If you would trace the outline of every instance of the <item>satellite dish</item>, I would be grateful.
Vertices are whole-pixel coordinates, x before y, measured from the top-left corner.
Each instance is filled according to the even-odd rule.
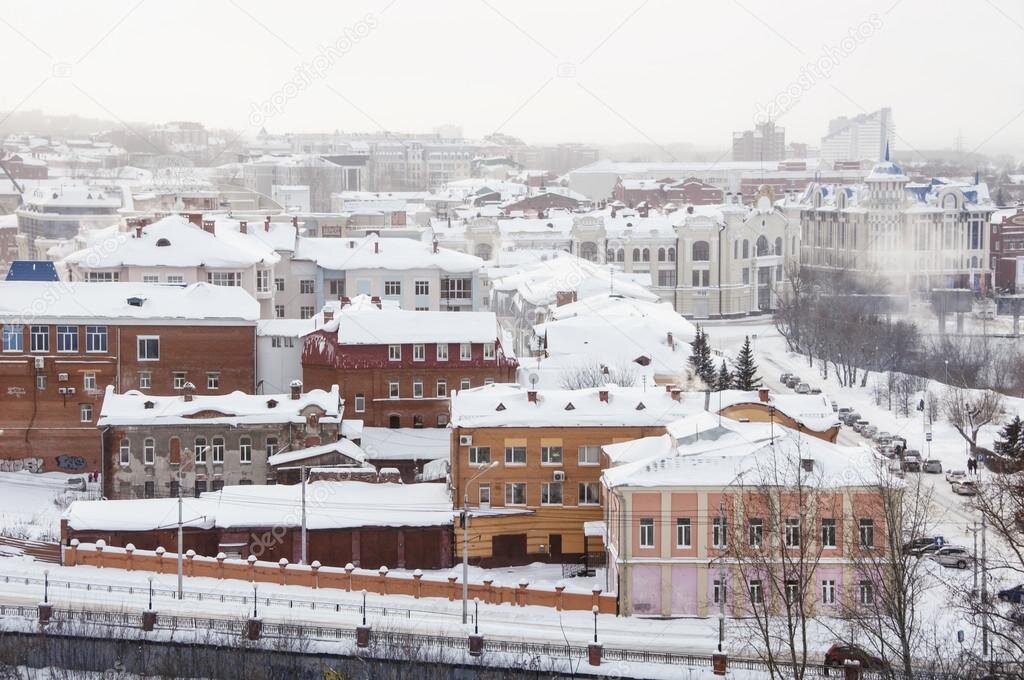
[[[538,374],[532,371],[528,377],[531,387],[535,387],[539,380]]]

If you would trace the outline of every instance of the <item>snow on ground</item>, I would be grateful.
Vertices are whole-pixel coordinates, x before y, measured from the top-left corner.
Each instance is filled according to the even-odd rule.
[[[22,539],[45,540],[57,540],[60,534],[60,520],[62,512],[72,500],[86,495],[66,491],[65,483],[68,478],[77,476],[57,472],[47,473],[20,472],[0,472],[0,535]]]

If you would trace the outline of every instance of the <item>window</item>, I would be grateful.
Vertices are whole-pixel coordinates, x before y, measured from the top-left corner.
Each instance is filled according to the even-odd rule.
[[[413,361],[425,361],[425,345],[421,344],[413,344]]]
[[[709,287],[710,283],[710,271],[706,269],[700,270],[694,268],[691,273],[693,287]]]
[[[799,583],[794,580],[786,580],[784,583],[784,592],[787,603],[791,605],[795,604],[800,601],[800,590]]]
[[[753,579],[748,582],[749,597],[752,604],[763,604],[763,594],[762,581],[758,579]]]
[[[641,518],[639,521],[639,544],[640,548],[645,548],[650,549],[655,547],[654,528],[654,518]]]
[[[44,325],[33,325],[30,332],[31,338],[31,352],[49,352],[49,327]]]
[[[360,413],[365,412],[365,395],[362,393],[357,393],[355,396],[355,412]]]
[[[872,519],[859,519],[859,534],[860,546],[863,548],[870,548],[874,546],[874,523]]]
[[[220,437],[214,437],[211,441],[211,446],[212,460],[214,464],[223,464],[224,460],[225,448],[224,438]]]
[[[764,524],[763,519],[757,518],[749,520],[748,526],[749,540],[749,546],[753,548],[759,548],[763,542]]]
[[[285,282],[284,278],[274,278],[275,288],[277,292],[285,292]]]
[[[240,281],[241,275],[237,272],[230,272],[216,271],[214,272],[208,272],[208,282],[213,285],[218,286],[236,287],[240,285]]]
[[[438,361],[448,361],[448,344],[444,343],[436,344],[436,357]]]
[[[505,505],[511,506],[518,505],[526,505],[526,483],[506,483],[505,488]]]
[[[505,463],[512,465],[522,465],[526,464],[526,459],[527,455],[526,451],[526,447],[513,446],[505,448]]]
[[[144,484],[144,498],[151,499],[155,497],[155,481],[146,481]]]
[[[300,294],[314,294],[314,281],[307,279],[301,279],[300,282]]]
[[[579,483],[579,499],[578,501],[580,505],[596,505],[600,503],[598,483],[595,482]]]
[[[119,272],[96,272],[90,271],[87,275],[87,281],[91,283],[114,282],[119,281]]]
[[[169,487],[169,493],[170,497],[175,498],[180,495],[180,483],[176,480],[170,482]]]
[[[130,441],[126,438],[120,439],[119,448],[119,461],[120,465],[125,466],[129,465],[131,453],[130,448]]]
[[[471,360],[472,356],[472,347],[470,343],[460,343],[460,360],[465,361]]]
[[[207,459],[207,440],[204,438],[196,438],[194,447],[195,463],[206,463]]]
[[[821,581],[821,603],[825,605],[833,605],[836,601],[836,581],[832,579],[827,579]]]
[[[727,594],[725,585],[719,580],[717,579],[713,581],[713,600],[715,604],[722,604],[725,602]]]
[[[160,340],[158,336],[139,336],[137,340],[137,352],[139,361],[158,361],[160,357]]]
[[[796,548],[800,546],[800,518],[787,518],[785,521],[785,545],[789,548]]]
[[[658,277],[657,286],[670,287],[677,285],[677,272],[673,269],[668,270],[658,270]]]
[[[708,241],[695,241],[692,246],[692,261],[696,261],[703,262],[710,261],[710,247]]]
[[[691,518],[677,518],[676,523],[676,548],[689,548],[691,545]]]
[[[600,446],[583,446],[578,448],[578,463],[581,465],[598,465],[600,462]]]
[[[36,377],[36,386],[38,390],[45,390],[47,387],[47,376],[44,374],[38,374]]]
[[[465,390],[471,388],[471,381],[467,378],[462,378],[460,381],[460,390]]]
[[[823,548],[836,548],[836,519],[827,518],[822,520],[821,531],[821,542]]]
[[[483,356],[485,360],[491,360],[495,359],[496,353],[495,343],[484,343],[483,348]]]
[[[562,505],[563,501],[563,484],[559,482],[542,483],[542,488],[541,505]]]
[[[93,408],[91,404],[80,404],[80,422],[85,423],[91,423],[93,416]]]
[[[400,389],[398,381],[389,381],[389,398],[396,399],[400,397]]]
[[[20,352],[24,351],[23,334],[24,326],[21,324],[3,324],[3,352]]]
[[[387,280],[384,284],[384,292],[385,296],[401,296],[401,280]]]
[[[207,380],[207,390],[218,390],[220,387],[220,372],[209,372],[206,374]]]
[[[727,526],[722,517],[717,517],[713,519],[712,528],[712,543],[714,548],[725,548],[727,544]]]
[[[563,462],[562,446],[542,446],[541,451],[541,464],[557,465],[561,465]]]
[[[491,489],[488,484],[481,484],[478,489],[479,505],[484,506],[490,506],[490,497]]]
[[[150,389],[152,381],[152,375],[150,371],[139,371],[139,385],[140,389]]]
[[[315,314],[315,308],[312,306],[300,306],[300,314],[299,312],[300,319],[311,319]]]
[[[198,497],[203,493],[207,492],[207,484],[206,480],[197,480],[195,483],[195,496]]]
[[[742,268],[742,282],[745,286],[750,283],[750,268]]]
[[[57,326],[57,352],[78,352],[78,326],[64,326]]]
[[[423,385],[423,380],[414,380],[412,384],[412,389],[413,397],[418,399],[423,398],[424,394]]]
[[[88,391],[92,391],[97,389],[96,372],[85,372],[83,375],[83,388]]]
[[[250,438],[246,437],[242,437],[239,441],[239,457],[240,463],[247,464],[252,462],[252,443]]]
[[[872,582],[868,580],[861,580],[858,585],[858,600],[861,605],[872,605],[874,602],[874,588]]]
[[[414,291],[416,296],[422,296],[429,295],[429,281],[417,280],[414,284]]]
[[[263,269],[256,270],[256,289],[257,293],[265,293],[269,292],[270,271]]]
[[[397,361],[401,360],[401,345],[396,344],[392,344],[388,346],[388,357],[390,361]]]
[[[185,282],[183,275],[167,275],[167,283],[175,285],[183,285]]]
[[[268,437],[266,441],[266,454],[268,458],[274,455],[278,452],[278,442],[277,438],[273,437]]]
[[[143,457],[145,465],[151,465],[155,463],[155,440],[152,438],[145,438],[143,444]]]
[[[436,383],[436,396],[440,398],[447,397],[447,384],[446,380],[438,380]]]
[[[172,372],[172,383],[173,389],[178,389],[176,390],[184,389],[185,385],[187,382],[187,374],[184,372]]]
[[[744,239],[742,243],[742,259],[748,259],[749,257],[750,249],[749,244],[749,240]]]
[[[275,318],[284,318],[286,313],[284,305],[274,305],[274,314]]]
[[[488,464],[491,462],[490,449],[489,447],[469,447],[469,463],[472,465],[477,465]]]
[[[211,484],[211,491],[215,491],[214,492],[222,490],[225,482],[221,479],[214,479]]]

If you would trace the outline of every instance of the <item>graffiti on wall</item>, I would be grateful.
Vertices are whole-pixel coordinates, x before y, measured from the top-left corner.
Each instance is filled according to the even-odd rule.
[[[59,469],[69,471],[79,471],[85,469],[86,465],[86,462],[84,458],[80,456],[64,455],[56,456],[56,464]]]
[[[21,459],[0,459],[0,472],[13,472],[28,471],[33,473],[42,471],[43,467],[43,460],[40,458],[25,458]]]
[[[25,388],[16,386],[11,386],[7,388],[7,395],[11,397],[17,398],[21,398],[25,396],[26,392]]]

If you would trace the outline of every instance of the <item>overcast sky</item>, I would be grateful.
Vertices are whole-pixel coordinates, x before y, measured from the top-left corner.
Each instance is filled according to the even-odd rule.
[[[892,106],[900,148],[952,147],[961,131],[964,149],[989,153],[1024,147],[1024,49],[1024,5],[1014,0],[886,0],[882,2],[621,0],[391,0],[330,2],[243,0],[80,2],[4,2],[0,17],[0,54],[4,65],[0,109],[38,109],[131,121],[193,120],[239,130],[378,130],[427,131],[438,124],[460,123],[469,137],[500,130],[533,142],[666,143],[688,141],[709,149],[729,145],[732,131],[749,128],[758,114],[778,113],[790,140],[818,144],[830,118]]]

